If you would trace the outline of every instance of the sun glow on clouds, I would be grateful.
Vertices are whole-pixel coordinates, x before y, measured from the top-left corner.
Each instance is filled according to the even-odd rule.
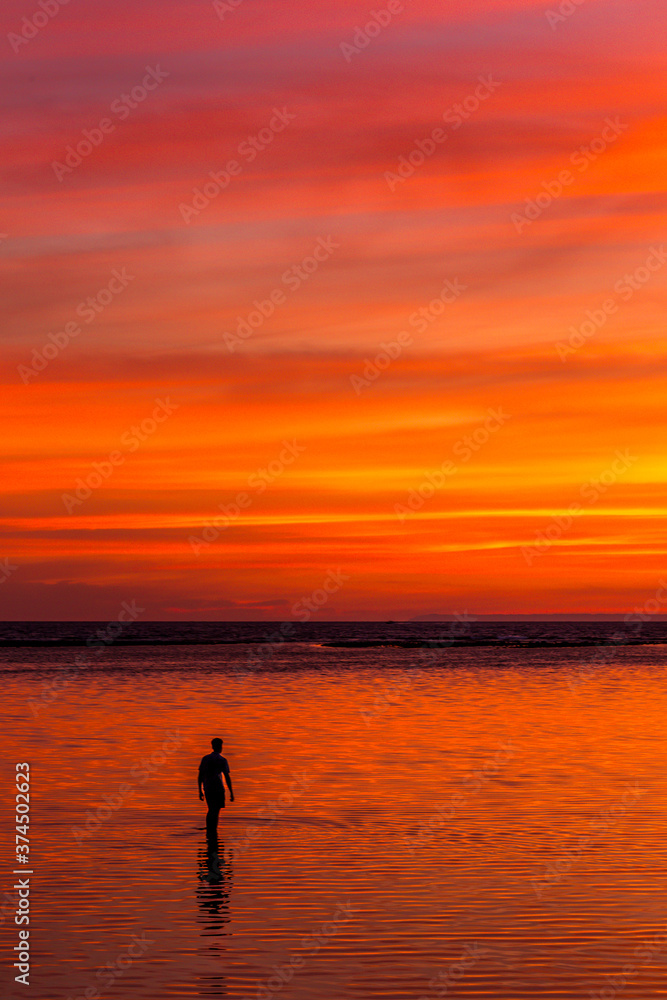
[[[289,17],[273,2],[246,0],[221,20],[211,4],[92,2],[67,6],[5,62],[5,171],[0,250],[8,277],[2,409],[18,429],[4,440],[6,467],[0,499],[3,551],[19,567],[3,587],[4,617],[111,618],[127,596],[140,597],[149,617],[281,617],[335,565],[351,576],[322,612],[328,618],[397,618],[426,611],[624,611],[654,591],[664,557],[665,266],[622,298],[614,287],[641,268],[665,231],[663,6],[590,0],[563,23],[549,24],[544,5],[531,0],[413,1],[349,61],[340,49],[369,18],[367,3],[291,3]],[[164,79],[59,181],[52,167],[146,77],[147,67],[160,66]],[[530,566],[521,553],[576,501],[584,509]],[[241,166],[186,224],[179,208],[232,160]],[[86,324],[80,310],[124,267],[133,280]],[[586,323],[612,297],[619,305],[592,334]],[[8,0],[7,29],[20,31],[25,5]],[[494,407],[509,414],[498,431],[484,435],[484,420]],[[475,107],[477,80],[491,75],[499,85]],[[276,108],[295,116],[280,131],[266,132]],[[352,380],[380,358],[377,374],[356,393]],[[447,281],[466,286],[454,301],[437,304]],[[253,324],[232,351],[227,338],[253,315]],[[595,144],[608,120],[619,123],[614,141]],[[608,473],[618,452],[633,456],[623,473]],[[439,126],[447,135],[432,152],[424,140]],[[156,400],[172,400],[166,419],[154,419]],[[207,525],[218,531],[213,541],[193,547]],[[468,111],[458,125],[445,113],[458,104]],[[392,190],[386,175],[410,164]],[[569,168],[574,178],[558,192],[558,175]],[[255,157],[243,152],[252,136],[259,136]],[[308,264],[324,240],[333,250]],[[416,497],[403,520],[395,511]],[[62,335],[78,318],[80,334]],[[556,344],[579,344],[563,356]],[[581,494],[593,482],[594,503]]]

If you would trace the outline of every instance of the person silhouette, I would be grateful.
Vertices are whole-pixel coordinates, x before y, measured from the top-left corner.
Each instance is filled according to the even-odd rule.
[[[204,756],[199,764],[198,779],[199,798],[203,801],[205,796],[208,807],[206,818],[207,837],[217,836],[217,828],[220,809],[225,807],[225,787],[223,783],[223,774],[230,794],[230,801],[234,802],[234,797],[228,761],[221,753],[223,742],[222,738],[212,738],[211,743],[213,752]]]

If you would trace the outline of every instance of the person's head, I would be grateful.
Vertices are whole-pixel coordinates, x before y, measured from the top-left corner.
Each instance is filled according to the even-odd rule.
[[[214,738],[210,741],[214,752],[220,753],[222,749],[223,744],[223,740],[220,738]]]

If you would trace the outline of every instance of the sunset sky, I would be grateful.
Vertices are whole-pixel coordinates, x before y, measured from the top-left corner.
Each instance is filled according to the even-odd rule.
[[[6,420],[1,502],[2,619],[115,619],[123,601],[136,600],[148,619],[291,619],[294,604],[322,586],[330,569],[347,577],[313,620],[402,618],[422,613],[628,612],[654,596],[665,576],[665,289],[667,281],[665,7],[656,0],[583,0],[579,5],[528,0],[336,0],[241,0],[45,1],[6,0],[3,10],[3,176],[0,221],[5,306],[1,404]]]

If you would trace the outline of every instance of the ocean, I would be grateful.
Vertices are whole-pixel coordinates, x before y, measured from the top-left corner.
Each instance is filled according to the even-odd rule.
[[[11,980],[7,996],[44,1000],[161,1000],[166,997],[213,997],[294,1000],[482,998],[644,998],[664,991],[667,931],[662,898],[667,759],[666,628],[658,622],[461,622],[451,623],[304,623],[285,635],[280,623],[143,623],[108,630],[108,623],[3,623],[0,631],[4,743],[1,835],[5,874],[0,924],[5,956],[17,944],[15,868],[30,871],[30,989]],[[218,843],[207,843],[196,781],[198,763],[214,736],[222,736],[236,795],[221,813]],[[30,765],[29,867],[15,860],[14,783],[17,763]]]
[[[125,602],[134,620],[114,622],[0,622],[0,646],[155,645],[263,644],[281,645],[288,643],[342,646],[347,645],[413,647],[434,645],[443,646],[579,646],[609,644],[661,644],[667,641],[667,623],[647,615],[630,614],[627,621],[481,621],[464,612],[451,621],[361,622],[276,621],[204,622],[145,622],[140,620],[134,602]]]

